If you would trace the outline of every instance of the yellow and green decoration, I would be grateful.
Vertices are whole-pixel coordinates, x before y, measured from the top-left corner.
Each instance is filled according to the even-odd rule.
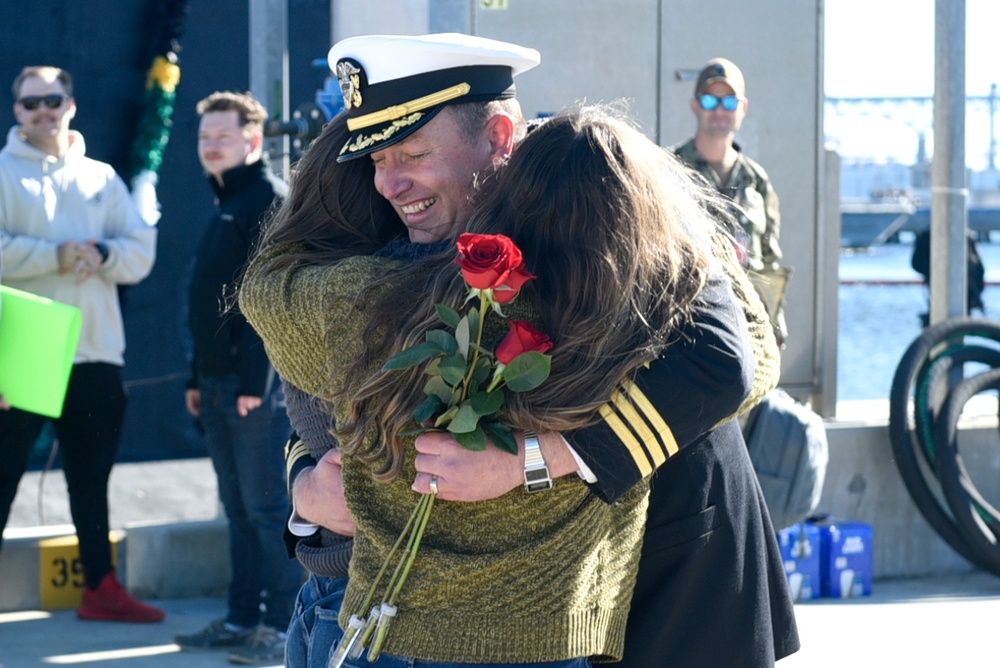
[[[176,99],[176,90],[181,77],[181,71],[177,54],[180,50],[179,39],[183,31],[184,21],[189,8],[188,0],[161,0],[157,7],[153,44],[156,50],[147,73],[143,106],[135,137],[132,144],[132,161],[131,186],[133,198],[144,220],[154,226],[161,216],[155,190],[158,174],[169,139]]]

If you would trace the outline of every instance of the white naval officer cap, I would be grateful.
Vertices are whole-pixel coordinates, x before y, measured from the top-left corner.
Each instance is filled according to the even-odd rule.
[[[340,162],[366,155],[392,145],[415,132],[447,105],[478,101],[488,101],[516,97],[513,77],[540,64],[539,51],[502,41],[456,33],[417,35],[370,35],[347,38],[335,44],[329,52],[328,61],[332,71],[338,77],[348,115],[348,129],[353,133],[337,157]]]

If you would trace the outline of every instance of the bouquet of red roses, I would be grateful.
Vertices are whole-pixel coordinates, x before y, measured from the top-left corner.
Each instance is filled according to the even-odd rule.
[[[520,249],[505,235],[463,234],[458,237],[459,265],[468,289],[465,306],[478,299],[464,314],[444,304],[435,305],[439,318],[448,329],[428,330],[424,341],[396,354],[385,363],[383,370],[401,370],[424,364],[428,379],[424,387],[426,398],[414,413],[414,434],[431,429],[447,429],[463,447],[473,450],[485,450],[489,439],[499,448],[516,455],[519,449],[509,427],[499,421],[507,391],[524,392],[537,388],[550,374],[551,357],[545,353],[553,347],[549,337],[526,321],[510,321],[508,333],[493,351],[484,348],[482,338],[487,316],[491,311],[504,318],[501,307],[513,301],[524,284],[536,277],[526,271]],[[347,630],[329,665],[339,668],[348,657],[355,658],[367,647],[369,662],[377,661],[396,610],[396,602],[415,559],[433,507],[436,493],[422,494],[403,531],[388,556],[369,593],[364,609],[372,608],[365,620],[353,614]],[[380,603],[375,604],[377,592],[390,568],[394,570],[383,590]]]

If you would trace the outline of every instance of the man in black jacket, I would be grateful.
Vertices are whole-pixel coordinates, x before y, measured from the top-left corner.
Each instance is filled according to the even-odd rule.
[[[189,293],[189,318],[194,351],[192,377],[185,395],[188,411],[200,420],[217,476],[220,496],[228,518],[232,576],[229,588],[227,616],[196,633],[176,636],[175,641],[184,649],[230,648],[232,662],[250,664],[284,659],[284,635],[303,574],[298,565],[286,557],[282,537],[289,504],[284,478],[283,445],[290,432],[277,379],[258,335],[234,307],[234,286],[259,236],[261,224],[275,200],[287,195],[287,185],[269,171],[263,156],[263,125],[267,117],[264,107],[249,93],[216,92],[198,103],[199,125],[198,153],[215,196],[215,208],[198,248]]]

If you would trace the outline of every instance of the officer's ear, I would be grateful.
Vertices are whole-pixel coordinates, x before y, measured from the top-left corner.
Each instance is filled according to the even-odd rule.
[[[504,164],[514,149],[514,122],[511,116],[504,112],[499,112],[487,121],[485,132],[490,145],[490,156],[494,165]]]

